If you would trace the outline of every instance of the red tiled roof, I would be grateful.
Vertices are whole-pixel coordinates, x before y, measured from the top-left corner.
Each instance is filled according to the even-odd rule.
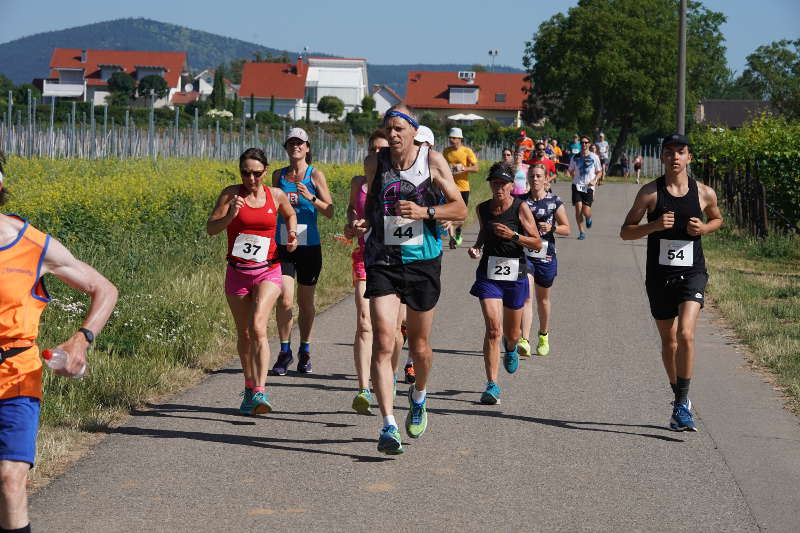
[[[192,92],[178,91],[173,94],[171,101],[172,104],[187,104],[191,102],[197,101],[199,98],[199,92],[193,91]]]
[[[299,64],[293,63],[246,62],[243,67],[241,85],[239,91],[240,98],[248,98],[252,95],[261,98],[269,98],[300,99],[304,97],[305,91],[305,85],[308,68],[307,64],[303,62]]]
[[[170,87],[176,87],[187,60],[186,52],[121,51],[117,50],[86,50],[87,60],[85,64],[81,62],[82,49],[75,49],[55,48],[50,60],[51,78],[58,78],[58,68],[84,69],[84,77],[88,85],[107,85],[100,78],[100,69],[97,65],[117,65],[122,66],[125,72],[131,75],[135,74],[137,65],[147,65],[163,67],[166,69],[163,74],[165,80]]]
[[[524,79],[527,75],[523,73],[497,73],[477,72],[473,84],[468,84],[463,80],[459,79],[456,72],[409,71],[408,76],[405,103],[415,108],[490,110],[521,110],[526,95],[523,89],[529,85]],[[449,104],[449,90],[450,86],[463,87],[479,87],[478,104]],[[505,94],[505,102],[496,102],[496,96],[499,92]]]

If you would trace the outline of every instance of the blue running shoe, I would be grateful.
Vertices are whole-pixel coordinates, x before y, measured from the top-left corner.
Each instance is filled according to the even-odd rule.
[[[586,226],[587,228],[591,228],[593,223],[593,221],[591,217],[587,217],[586,220]]]
[[[387,425],[380,432],[377,446],[377,450],[382,453],[389,455],[398,455],[404,452],[401,441],[400,434],[397,427],[391,425]]]
[[[501,389],[496,383],[492,382],[487,382],[486,390],[481,394],[480,401],[482,404],[491,405],[499,404],[500,402]]]
[[[408,398],[409,400],[409,410],[405,422],[406,429],[409,436],[413,438],[419,438],[426,430],[428,421],[426,405],[427,398],[420,403],[414,402],[412,392],[415,386],[409,388]]]
[[[697,431],[688,403],[681,403],[674,406],[671,419],[670,420],[670,428],[674,431]]]
[[[252,405],[251,414],[264,414],[272,411],[273,408],[268,399],[266,394],[261,392],[257,392],[253,394],[252,401]]]
[[[282,376],[286,375],[289,367],[293,361],[292,351],[291,350],[285,351],[280,351],[277,358],[276,362],[273,367],[268,374],[275,376]]]
[[[306,351],[300,351],[298,354],[298,359],[297,372],[303,374],[312,373],[313,371],[311,363],[311,359],[310,352]]]
[[[503,360],[504,367],[507,372],[512,374],[516,372],[519,366],[518,346],[516,344],[512,351],[506,351]]]
[[[250,389],[245,389],[243,393],[241,393],[242,399],[239,409],[240,414],[245,415],[250,415],[253,407],[253,391]]]
[[[579,237],[578,235],[577,240],[584,240],[585,238],[585,233],[583,232],[579,232]]]

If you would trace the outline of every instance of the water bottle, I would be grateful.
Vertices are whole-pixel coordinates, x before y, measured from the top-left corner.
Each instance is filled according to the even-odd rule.
[[[54,370],[59,370],[64,368],[67,362],[69,356],[67,352],[59,348],[54,348],[52,349],[44,350],[42,356],[48,366]],[[77,379],[81,378],[84,376],[87,366],[85,362],[80,371],[76,375],[70,376]]]

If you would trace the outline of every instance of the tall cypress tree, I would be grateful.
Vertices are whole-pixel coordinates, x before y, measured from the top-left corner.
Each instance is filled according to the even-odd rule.
[[[212,94],[211,95],[211,101],[214,109],[221,110],[225,110],[225,95],[224,72],[221,65],[215,72]]]

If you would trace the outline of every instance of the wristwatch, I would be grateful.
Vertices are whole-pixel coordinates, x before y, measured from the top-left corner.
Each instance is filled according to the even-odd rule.
[[[427,210],[428,217],[429,219],[433,219],[434,217],[436,212],[434,207],[428,207]]]
[[[512,235],[511,239],[512,241],[517,242],[518,242],[520,238],[520,234],[517,232],[516,232]]]
[[[81,327],[78,331],[82,333],[85,337],[88,343],[93,343],[95,337],[94,333],[90,330],[86,328]]]
[[[309,201],[312,203],[316,203],[317,199],[318,199],[317,196],[312,196],[311,200]]]

